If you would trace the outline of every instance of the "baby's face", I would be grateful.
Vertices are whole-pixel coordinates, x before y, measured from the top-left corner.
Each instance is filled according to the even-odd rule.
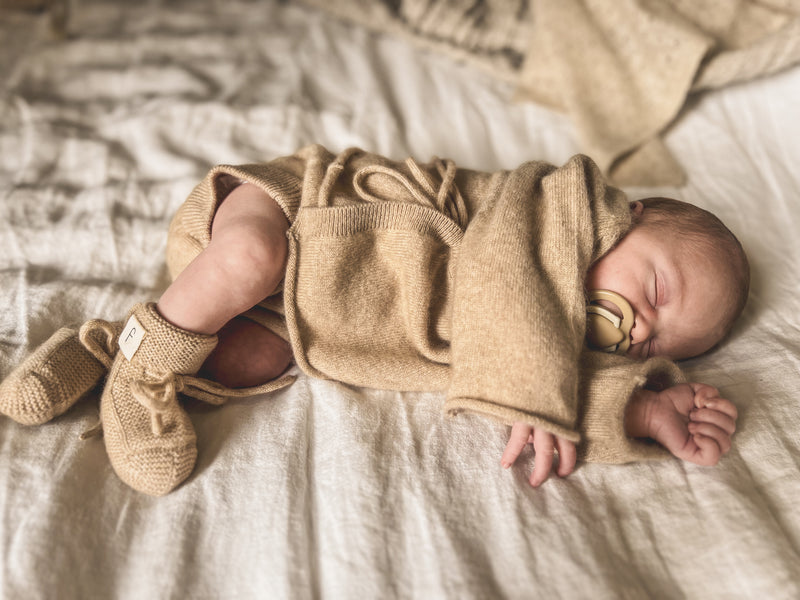
[[[616,247],[594,264],[587,275],[586,284],[587,290],[606,289],[622,295],[630,304],[634,312],[634,325],[630,333],[631,345],[627,354],[639,358],[662,356],[677,360],[698,355],[708,350],[723,337],[726,319],[731,309],[731,297],[723,269],[712,260],[698,251],[690,249],[675,236],[651,227],[635,226]]]

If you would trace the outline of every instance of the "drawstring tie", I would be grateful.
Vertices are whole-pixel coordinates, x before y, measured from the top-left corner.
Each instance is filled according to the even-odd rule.
[[[353,178],[353,188],[361,200],[373,203],[394,200],[390,198],[382,198],[369,192],[365,186],[367,177],[378,174],[388,176],[396,181],[407,190],[416,203],[429,207],[447,216],[464,231],[468,222],[468,215],[464,199],[455,183],[457,168],[453,161],[434,158],[432,163],[442,180],[437,190],[431,176],[411,157],[404,162],[411,174],[411,179],[400,171],[391,167],[380,164],[367,165],[357,170]],[[328,206],[335,182],[343,171],[346,163],[358,150],[350,149],[341,154],[328,167],[319,191],[318,206]]]
[[[93,319],[83,324],[79,331],[79,341],[96,359],[108,369],[110,369],[113,362],[113,358],[116,353],[116,347],[115,342],[122,328],[120,323],[113,323],[99,319]],[[97,333],[101,336],[99,340],[97,338]]]

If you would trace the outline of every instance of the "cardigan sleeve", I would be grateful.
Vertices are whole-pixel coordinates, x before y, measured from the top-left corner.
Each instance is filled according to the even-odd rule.
[[[458,255],[453,287],[452,366],[445,411],[452,416],[464,411],[490,416],[507,424],[523,421],[575,442],[581,438],[577,427],[579,360],[584,345],[585,323],[584,277],[590,263],[614,244],[630,225],[630,212],[623,193],[605,184],[596,167],[586,156],[576,156],[559,169],[543,163],[529,163],[510,173],[502,189],[482,204],[467,228]]]
[[[676,364],[666,359],[656,357],[643,362],[620,356],[588,350],[584,350],[581,359],[579,395],[581,399],[578,425],[583,439],[578,448],[578,458],[590,462],[621,463],[670,457],[669,452],[656,442],[632,438],[626,435],[624,427],[625,408],[632,395],[639,389],[644,388],[658,390],[685,382],[685,376]]]

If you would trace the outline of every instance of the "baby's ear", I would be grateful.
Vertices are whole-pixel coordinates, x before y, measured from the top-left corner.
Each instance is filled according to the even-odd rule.
[[[640,201],[634,201],[629,204],[632,216],[635,221],[638,221],[641,217],[644,211],[644,204]]]

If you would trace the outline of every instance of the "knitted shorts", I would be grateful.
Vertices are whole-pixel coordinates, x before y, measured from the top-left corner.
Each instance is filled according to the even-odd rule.
[[[291,343],[297,366],[312,376],[386,389],[445,389],[449,362],[449,308],[447,292],[455,262],[449,259],[462,237],[467,213],[461,196],[454,184],[455,164],[437,159],[429,165],[419,165],[415,162],[397,163],[352,148],[336,156],[313,146],[300,154],[302,171],[293,163],[214,167],[181,206],[170,224],[166,260],[173,279],[210,244],[212,223],[218,206],[233,188],[244,180],[258,186],[277,202],[290,222],[287,269],[282,288],[243,315]]]

